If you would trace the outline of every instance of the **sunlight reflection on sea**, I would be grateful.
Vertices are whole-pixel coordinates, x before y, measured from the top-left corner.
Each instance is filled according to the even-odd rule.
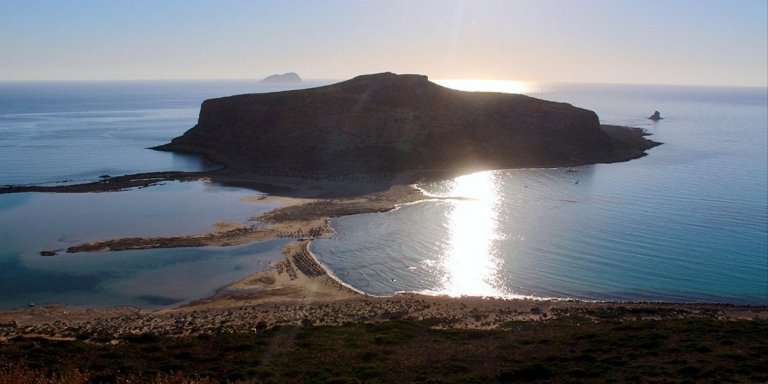
[[[654,135],[650,138],[665,144],[650,150],[648,156],[624,163],[583,166],[572,169],[513,169],[474,173],[453,179],[418,185],[426,192],[441,197],[385,213],[348,216],[330,220],[337,232],[336,238],[312,242],[313,251],[330,269],[350,271],[338,275],[346,282],[369,293],[383,295],[406,291],[454,295],[492,295],[616,300],[709,301],[742,304],[768,304],[768,203],[767,103],[765,89],[658,86],[594,85],[549,86],[534,96],[596,110],[603,123],[641,127]],[[646,119],[657,108],[667,118],[657,123]]]
[[[502,261],[493,245],[495,240],[502,236],[498,229],[497,214],[498,195],[496,181],[492,171],[485,171],[462,176],[450,181],[450,196],[459,198],[451,201],[452,207],[447,212],[447,220],[449,231],[447,242],[441,252],[439,265],[444,271],[441,291],[453,296],[465,295],[498,296],[503,294],[498,285],[498,277]]]

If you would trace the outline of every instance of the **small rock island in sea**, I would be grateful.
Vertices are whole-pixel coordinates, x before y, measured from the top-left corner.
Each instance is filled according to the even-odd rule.
[[[288,73],[271,75],[261,80],[260,83],[273,84],[299,84],[303,82],[299,75],[293,72]]]
[[[602,125],[594,112],[563,103],[542,100],[518,94],[457,91],[430,82],[426,76],[382,73],[355,77],[350,80],[317,88],[269,93],[240,95],[206,100],[202,105],[197,125],[172,141],[155,149],[200,154],[233,170],[275,175],[314,177],[336,175],[427,170],[488,169],[541,166],[566,166],[624,161],[645,155],[644,151],[658,144],[645,138],[642,129]]]

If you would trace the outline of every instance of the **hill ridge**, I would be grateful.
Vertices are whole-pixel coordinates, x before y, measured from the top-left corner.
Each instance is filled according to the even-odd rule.
[[[426,76],[414,74],[401,75],[387,72],[360,76],[334,84],[316,88],[268,93],[238,95],[206,100],[202,104],[198,123],[181,136],[155,149],[200,154],[234,169],[273,175],[312,177],[358,173],[373,173],[463,168],[500,168],[577,165],[592,163],[623,161],[644,155],[644,151],[656,144],[639,136],[637,140],[616,142],[610,133],[601,128],[598,116],[592,111],[561,103],[515,94],[458,91],[430,82]]]

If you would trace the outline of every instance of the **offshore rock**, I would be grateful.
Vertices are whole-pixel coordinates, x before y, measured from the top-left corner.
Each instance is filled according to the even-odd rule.
[[[270,93],[239,95],[203,101],[197,125],[170,143],[154,149],[200,154],[237,170],[267,174],[316,177],[357,173],[399,172],[408,170],[491,169],[536,166],[557,166],[622,161],[644,155],[644,150],[656,144],[632,132],[624,132],[621,140],[615,140],[610,132],[601,128],[598,117],[594,112],[567,104],[542,100],[522,95],[486,92],[468,92],[449,89],[430,82],[426,76],[383,73],[361,76],[332,85],[310,89]]]
[[[279,84],[293,84],[302,83],[302,80],[299,75],[293,72],[282,74],[277,74],[271,75],[267,77],[260,81],[260,83]]]

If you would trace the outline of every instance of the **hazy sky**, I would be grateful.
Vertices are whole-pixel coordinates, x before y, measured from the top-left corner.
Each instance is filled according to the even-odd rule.
[[[261,78],[273,73],[295,71],[305,78],[342,79],[361,74],[386,71],[425,74],[434,79],[457,78],[591,82],[745,85],[765,86],[768,82],[768,0],[407,0],[270,1],[188,0],[94,0],[86,1],[0,0],[0,80]]]

